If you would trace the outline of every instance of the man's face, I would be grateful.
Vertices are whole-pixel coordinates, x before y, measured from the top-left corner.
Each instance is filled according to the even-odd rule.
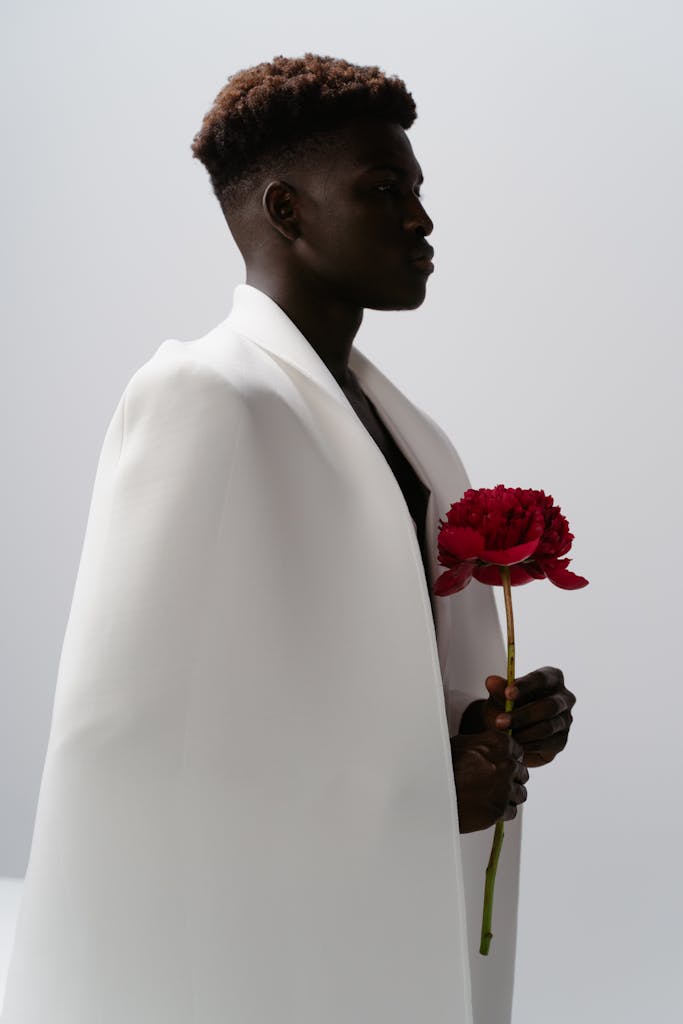
[[[422,205],[419,196],[422,173],[406,134],[400,125],[388,122],[357,120],[339,130],[339,146],[323,158],[317,168],[296,174],[294,184],[297,189],[301,233],[292,253],[298,271],[305,275],[315,289],[364,308],[390,310],[417,308],[423,302],[430,270],[414,262],[415,255],[432,249],[425,237],[433,230],[433,224]]]

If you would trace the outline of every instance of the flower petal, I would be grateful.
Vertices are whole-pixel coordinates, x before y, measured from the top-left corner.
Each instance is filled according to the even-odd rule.
[[[500,551],[490,550],[480,550],[477,557],[484,561],[497,565],[512,565],[532,556],[538,546],[540,539],[540,535],[534,539],[518,545]]]
[[[477,557],[485,542],[484,537],[476,530],[471,527],[447,524],[439,531],[438,540],[439,545],[444,548],[446,553],[453,556],[461,561]]]
[[[438,577],[433,585],[433,593],[437,596],[446,596],[461,591],[470,583],[475,565],[473,561],[461,563],[459,567],[447,570]]]
[[[583,588],[590,582],[587,579],[567,570],[566,566],[570,563],[571,559],[567,558],[563,559],[542,559],[542,566],[548,578],[553,584],[562,589],[571,590]]]
[[[533,559],[523,562],[523,568],[532,576],[536,579],[542,579],[546,578],[546,574],[542,567]]]
[[[483,584],[503,586],[500,569],[497,565],[477,565],[474,569],[473,574],[474,578]],[[515,564],[510,567],[510,581],[512,586],[522,585],[532,581],[537,578],[527,572],[525,566]]]

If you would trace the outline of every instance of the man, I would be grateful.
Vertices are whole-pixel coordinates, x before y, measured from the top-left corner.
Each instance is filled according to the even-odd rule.
[[[192,148],[207,170],[248,271],[225,322],[193,342],[165,341],[130,380],[104,439],[62,657],[32,848],[2,1019],[6,1024],[139,1024],[416,1024],[503,1024],[510,1017],[520,819],[509,830],[496,894],[494,953],[486,960],[473,956],[491,826],[501,816],[511,822],[525,798],[529,767],[550,761],[566,742],[574,699],[556,668],[538,669],[505,692],[501,639],[491,589],[473,586],[455,600],[432,600],[438,517],[468,484],[449,439],[352,345],[365,309],[414,309],[426,298],[432,225],[418,195],[422,174],[405,133],[416,114],[403,82],[340,60],[308,54],[298,60],[279,57],[233,76],[206,117]],[[502,713],[505,693],[518,701],[512,715]]]

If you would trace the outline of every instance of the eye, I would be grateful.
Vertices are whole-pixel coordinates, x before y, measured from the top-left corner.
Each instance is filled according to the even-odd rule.
[[[387,193],[399,192],[399,188],[397,182],[385,182],[374,187],[381,191],[386,190]],[[422,202],[425,197],[423,192],[417,192],[413,194]]]

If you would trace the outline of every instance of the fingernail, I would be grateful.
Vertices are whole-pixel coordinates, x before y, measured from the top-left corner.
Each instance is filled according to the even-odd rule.
[[[511,723],[510,715],[504,714],[497,716],[496,721],[496,725],[500,728],[509,728]]]

